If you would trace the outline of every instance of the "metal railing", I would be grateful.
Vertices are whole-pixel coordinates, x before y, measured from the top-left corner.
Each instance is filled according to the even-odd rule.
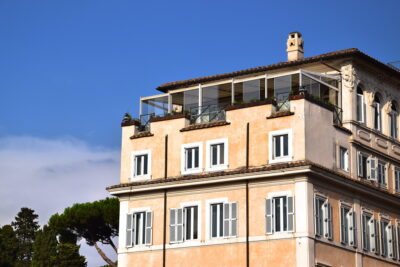
[[[290,111],[290,103],[289,94],[282,94],[282,95],[277,97],[277,98],[274,102],[275,112],[288,111]]]
[[[333,123],[337,125],[342,126],[343,110],[343,109],[337,106],[334,106],[333,117]]]
[[[138,128],[139,132],[150,131],[150,122],[151,118],[155,117],[155,113],[149,113],[151,114],[146,114],[140,115],[140,124]]]
[[[215,121],[224,120],[226,119],[226,113],[224,109],[225,105],[216,104],[214,105],[210,105],[191,108],[189,114],[190,120],[190,124],[198,124],[211,122]]]

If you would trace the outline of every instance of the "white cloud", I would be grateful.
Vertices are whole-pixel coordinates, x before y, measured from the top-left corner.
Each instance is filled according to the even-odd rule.
[[[0,138],[0,225],[9,224],[22,207],[28,207],[34,209],[39,216],[40,225],[45,224],[50,216],[75,203],[89,202],[110,196],[104,187],[118,183],[119,169],[119,152],[90,146],[81,141],[71,138],[52,139],[52,140],[26,136],[6,137]],[[85,255],[90,266],[99,266],[105,264],[93,247],[88,247],[82,243],[81,253]],[[115,252],[108,249],[106,255],[112,255],[116,258]]]

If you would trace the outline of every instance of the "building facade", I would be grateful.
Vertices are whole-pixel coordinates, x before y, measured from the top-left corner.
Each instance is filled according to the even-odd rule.
[[[140,98],[140,120],[125,117],[122,126],[121,175],[119,184],[107,188],[109,192],[120,199],[120,217],[118,259],[119,266],[323,266],[355,266],[359,267],[386,266],[400,266],[400,141],[399,130],[400,72],[355,49],[343,50],[303,59],[303,41],[300,33],[290,33],[287,44],[288,61],[266,66],[229,73],[169,83],[157,87],[164,94]]]

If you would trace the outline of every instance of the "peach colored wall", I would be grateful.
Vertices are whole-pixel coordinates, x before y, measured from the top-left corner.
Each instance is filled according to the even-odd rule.
[[[384,267],[388,267],[399,266],[398,262],[392,263],[376,259],[377,258],[372,258],[367,256],[363,256],[362,262],[363,266],[364,267],[377,267],[375,266]]]
[[[315,246],[315,261],[321,263],[325,264],[329,266],[354,267],[356,266],[354,253],[322,243],[316,241]]]
[[[250,122],[250,166],[258,166],[268,164],[268,132],[283,129],[293,129],[293,160],[299,160],[304,159],[304,124],[302,112],[305,100],[297,100],[290,103],[295,112],[295,116],[289,116],[272,119],[266,119],[271,113],[272,105],[265,105],[229,111],[227,111],[227,121],[231,123],[230,125],[184,132],[179,132],[187,123],[184,118],[179,119],[163,121],[151,123],[151,131],[155,136],[130,140],[129,137],[133,135],[133,126],[123,127],[121,161],[121,183],[125,183],[130,181],[131,173],[131,152],[150,149],[152,152],[152,179],[164,177],[165,137],[168,134],[168,177],[180,175],[181,165],[181,145],[194,142],[203,142],[203,168],[205,168],[206,154],[206,141],[222,138],[228,138],[229,154],[229,169],[239,168],[245,166],[246,160],[246,123]]]
[[[250,243],[250,266],[266,266],[281,267],[296,266],[296,241],[293,239],[283,239],[279,240],[272,240],[260,242]]]

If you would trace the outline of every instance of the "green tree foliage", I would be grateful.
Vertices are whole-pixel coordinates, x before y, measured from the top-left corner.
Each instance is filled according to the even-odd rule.
[[[15,261],[16,261],[18,249],[18,241],[16,237],[16,235],[11,225],[4,225],[4,226],[0,228],[0,266],[5,267],[9,267],[14,266]]]
[[[94,246],[101,257],[111,266],[116,266],[116,264],[110,260],[101,249],[98,244],[99,243],[111,245],[117,253],[117,249],[111,238],[118,236],[119,206],[119,201],[115,198],[108,198],[103,200],[88,203],[74,204],[72,207],[66,208],[62,214],[56,214],[51,217],[48,224],[55,229],[60,236],[61,239],[65,239],[72,234],[78,238],[84,238],[89,246]]]
[[[34,248],[33,258],[32,263],[32,267],[86,267],[86,261],[85,257],[79,254],[79,246],[74,243],[59,243],[57,240],[57,235],[55,230],[48,226],[44,226],[43,229],[39,230],[36,236],[33,248]]]
[[[18,248],[17,259],[15,263],[15,267],[27,267],[31,265],[32,258],[33,244],[35,239],[35,235],[39,228],[39,225],[37,221],[38,215],[34,213],[34,210],[24,207],[23,207],[16,217],[14,222],[11,223],[15,231],[18,242]]]

